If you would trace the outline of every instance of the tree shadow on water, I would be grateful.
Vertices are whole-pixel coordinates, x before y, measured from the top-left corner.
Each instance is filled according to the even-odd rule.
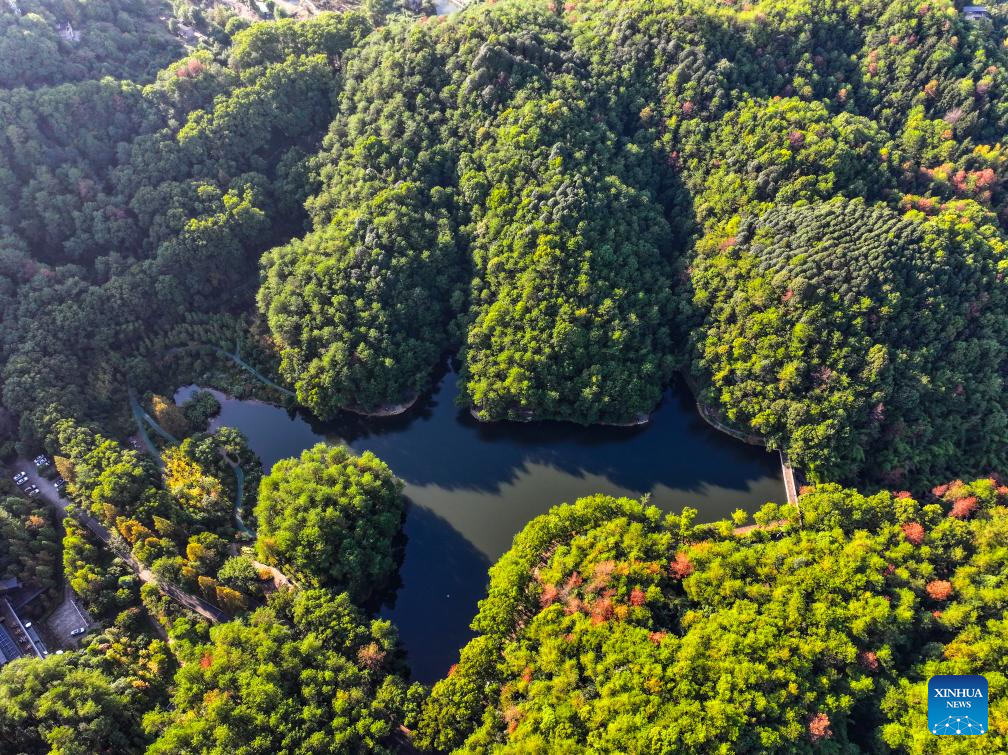
[[[458,660],[458,652],[473,636],[469,625],[476,613],[478,601],[485,597],[489,560],[444,519],[429,509],[410,503],[404,526],[407,542],[404,561],[400,570],[402,586],[392,599],[391,603],[380,611],[381,616],[390,620],[397,626],[414,679],[431,684],[446,675],[450,666]]]
[[[530,464],[546,465],[576,477],[588,475],[603,476],[622,489],[646,492],[660,485],[679,490],[698,490],[706,484],[744,491],[752,482],[777,474],[778,461],[763,449],[747,445],[710,427],[699,417],[691,392],[677,379],[666,392],[647,425],[632,427],[582,426],[571,423],[550,421],[481,423],[455,405],[457,373],[447,373],[432,395],[427,397],[415,410],[396,418],[376,420],[359,417],[313,428],[332,439],[341,439],[357,450],[371,450],[389,464],[400,477],[415,485],[437,485],[443,488],[495,492],[512,481]]]
[[[367,418],[345,413],[332,422],[322,423],[302,412],[291,414],[282,408],[220,396],[223,411],[217,422],[242,429],[267,469],[278,459],[294,456],[317,442],[345,442],[357,451],[371,450],[390,466],[397,475],[415,486],[437,485],[444,489],[496,493],[515,480],[531,465],[547,466],[576,478],[590,475],[607,480],[615,488],[643,493],[661,486],[686,492],[702,490],[706,485],[744,492],[754,482],[779,475],[779,461],[772,455],[717,432],[699,418],[692,395],[681,381],[674,381],[645,427],[586,427],[563,422],[480,423],[456,405],[457,373],[446,372],[431,393],[422,397],[414,408],[395,418]]]

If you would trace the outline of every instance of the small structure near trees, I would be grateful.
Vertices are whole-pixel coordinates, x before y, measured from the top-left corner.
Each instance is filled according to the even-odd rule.
[[[66,25],[59,33],[61,38],[70,43],[77,43],[80,39],[80,32],[73,29],[72,25],[68,21]]]
[[[969,21],[974,22],[984,20],[990,20],[991,16],[990,12],[985,6],[975,5],[963,6],[962,13],[964,18]]]

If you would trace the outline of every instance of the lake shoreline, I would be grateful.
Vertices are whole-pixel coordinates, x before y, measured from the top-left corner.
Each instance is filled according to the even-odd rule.
[[[242,432],[266,469],[321,442],[346,445],[355,453],[374,452],[404,483],[404,495],[410,500],[403,529],[406,539],[399,588],[377,614],[397,624],[414,678],[429,684],[441,679],[471,636],[469,625],[486,593],[487,571],[528,523],[558,505],[596,494],[635,498],[650,494],[650,502],[666,513],[678,513],[685,505],[698,510],[700,522],[727,519],[736,508],[755,513],[766,501],[781,499],[780,463],[761,448],[739,442],[698,418],[694,395],[676,376],[645,425],[623,427],[543,421],[477,422],[457,400],[464,388],[457,372],[445,370],[413,404],[412,409],[392,418],[369,418],[346,412],[325,423],[305,410],[254,399],[237,399],[213,388],[223,407],[213,427],[230,426]],[[179,391],[196,391],[190,384]]]
[[[476,407],[469,407],[468,411],[471,417],[480,423],[488,426],[501,425],[508,423],[529,424],[539,422],[550,422],[567,423],[588,428],[624,428],[643,427],[650,423],[653,412],[639,415],[636,419],[625,422],[595,422],[583,425],[567,420],[539,417],[532,415],[523,418],[487,419],[480,416]]]
[[[389,405],[391,404],[383,405],[373,410],[367,411],[362,409],[350,407],[341,407],[341,410],[366,418],[382,418],[398,416],[404,414],[416,405],[422,395],[418,393],[400,404]]]
[[[732,427],[718,418],[719,412],[713,408],[701,402],[699,391],[695,380],[687,370],[681,370],[680,375],[694,400],[698,414],[707,424],[716,430],[735,439],[752,446],[767,448],[767,441],[761,436],[746,432],[741,429]]]

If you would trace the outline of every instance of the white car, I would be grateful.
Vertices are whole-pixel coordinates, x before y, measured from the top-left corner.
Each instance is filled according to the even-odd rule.
[[[26,473],[22,471],[20,471],[13,475],[13,480],[19,487],[25,484],[29,479]]]
[[[86,632],[86,627],[82,627],[75,629],[70,632],[70,636],[75,637],[82,635]]]

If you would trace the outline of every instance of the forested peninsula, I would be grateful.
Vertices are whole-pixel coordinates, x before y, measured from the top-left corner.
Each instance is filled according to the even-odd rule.
[[[466,752],[473,753],[1005,752],[1008,746],[1008,457],[1008,5],[969,10],[953,0],[511,0],[442,4],[394,0],[336,3],[101,0],[4,0],[0,9],[0,457],[0,660],[0,751],[29,754]],[[175,389],[191,384],[331,418],[399,415],[432,390],[447,359],[459,373],[458,408],[483,424],[551,420],[579,425],[644,425],[672,382],[685,379],[711,423],[782,453],[807,481],[796,497],[710,523],[685,499],[668,515],[644,499],[599,495],[563,502],[529,522],[495,566],[459,661],[433,686],[414,681],[395,627],[376,610],[399,576],[408,502],[398,471],[372,453],[322,443],[267,470],[240,431],[215,424],[220,395],[203,390],[176,404]],[[991,685],[990,729],[982,738],[938,740],[926,730],[928,677],[983,672]],[[70,605],[87,623],[56,652],[41,651],[17,612],[41,624]]]

